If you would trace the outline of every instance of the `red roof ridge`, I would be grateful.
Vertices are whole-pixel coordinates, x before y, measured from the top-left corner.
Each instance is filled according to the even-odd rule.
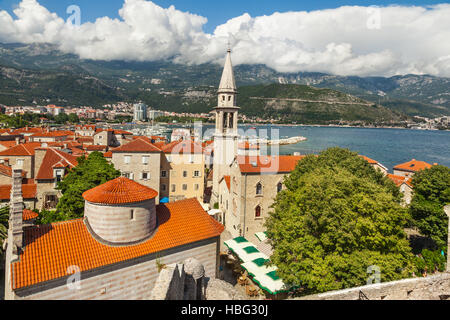
[[[83,198],[88,201],[93,203],[110,204],[120,204],[140,202],[152,199],[157,197],[158,193],[157,191],[124,177],[119,177],[87,191],[82,194]]]

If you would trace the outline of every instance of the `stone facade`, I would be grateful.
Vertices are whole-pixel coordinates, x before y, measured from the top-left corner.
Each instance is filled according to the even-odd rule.
[[[422,278],[415,278],[370,285],[348,289],[337,291],[333,291],[301,298],[301,300],[446,300],[450,299],[450,272],[438,275]]]
[[[227,231],[231,233],[232,237],[244,236],[250,241],[255,243],[259,242],[254,233],[265,231],[264,223],[271,209],[271,207],[280,189],[284,188],[283,182],[285,177],[284,173],[262,174],[242,174],[238,164],[235,160],[231,166],[230,192],[223,181],[221,184],[219,202],[219,208],[224,212],[223,223]],[[261,189],[257,191],[258,184],[260,184]]]
[[[79,290],[74,286],[67,286],[70,275],[66,278],[11,292],[9,282],[6,286],[5,299],[46,300],[146,300],[151,298],[153,289],[159,276],[157,260],[160,264],[169,265],[178,263],[194,256],[205,267],[205,276],[215,278],[217,273],[219,239],[218,237],[167,250],[129,261],[86,272],[80,274]]]
[[[121,171],[122,175],[154,190],[160,190],[160,181],[161,159],[161,153],[137,153],[113,152],[112,159],[112,163],[116,169]],[[156,201],[159,204],[159,194]]]
[[[143,202],[118,205],[104,205],[92,203],[88,201],[85,202],[85,216],[90,227],[97,236],[109,242],[114,243],[130,244],[145,239],[152,235],[155,230],[157,222],[156,216],[155,199],[151,199]]]
[[[162,154],[161,159],[161,174],[160,197],[168,197],[171,202],[191,198],[197,198],[199,202],[203,202],[204,187],[205,183],[204,170],[204,158],[203,154],[198,153],[196,154]]]

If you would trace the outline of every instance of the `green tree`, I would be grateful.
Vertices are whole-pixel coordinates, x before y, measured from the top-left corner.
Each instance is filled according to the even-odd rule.
[[[113,165],[108,162],[100,152],[93,152],[87,157],[82,157],[78,158],[78,165],[69,171],[69,173],[58,184],[57,189],[61,191],[63,195],[59,201],[57,207],[57,216],[55,218],[61,221],[78,218],[82,217],[84,212],[84,200],[81,195],[86,191],[90,189],[114,179],[120,176],[120,171],[116,170]]]
[[[410,210],[413,221],[423,235],[430,237],[436,243],[437,249],[446,251],[447,246],[448,218],[444,211],[444,206],[450,203],[450,168],[440,165],[418,172],[414,176],[412,182],[414,189],[414,196],[410,206]]]
[[[409,276],[414,271],[413,258],[404,230],[408,217],[408,211],[401,206],[401,196],[397,187],[367,162],[351,151],[333,147],[321,153],[318,157],[311,155],[300,161],[296,168],[285,181],[286,189],[278,194],[266,224],[268,236],[271,240],[274,250],[271,260],[278,268],[278,274],[287,284],[305,288],[307,293],[321,292],[357,286],[366,284],[368,277],[367,268],[374,265],[380,268],[382,281],[388,281]]]
[[[68,121],[73,124],[77,124],[81,121],[80,120],[77,114],[72,113],[68,115]]]
[[[3,243],[7,237],[8,236],[8,232],[9,212],[9,207],[2,207],[4,208],[0,208],[0,254],[2,253],[3,247]]]

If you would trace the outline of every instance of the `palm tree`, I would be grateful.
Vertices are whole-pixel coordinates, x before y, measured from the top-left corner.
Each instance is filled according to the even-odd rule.
[[[2,207],[4,208],[0,208],[0,253],[2,250],[2,248],[4,240],[7,238],[8,232],[9,211],[9,207]]]

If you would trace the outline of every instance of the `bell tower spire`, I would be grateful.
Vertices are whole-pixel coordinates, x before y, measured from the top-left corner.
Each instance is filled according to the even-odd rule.
[[[216,115],[216,122],[214,140],[213,181],[213,190],[211,198],[212,202],[218,201],[219,197],[219,181],[226,175],[230,175],[230,165],[237,155],[238,137],[238,112],[240,108],[237,105],[237,91],[231,58],[231,49],[228,47],[226,58],[222,75],[218,90],[218,103],[214,111]]]

